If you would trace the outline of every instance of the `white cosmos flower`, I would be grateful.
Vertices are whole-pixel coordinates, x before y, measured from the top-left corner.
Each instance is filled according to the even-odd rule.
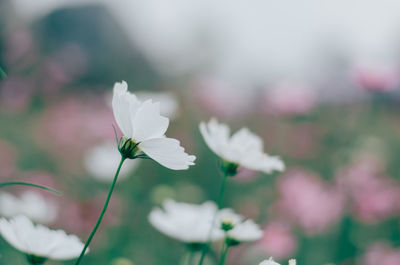
[[[262,261],[259,265],[280,265],[280,264],[274,261],[272,257],[271,257],[267,260]],[[290,264],[290,262],[289,260],[289,265],[291,265],[293,264]]]
[[[211,230],[212,223],[212,222],[217,211],[217,207],[215,203],[211,202],[206,202],[200,205],[176,202],[172,200],[166,200],[163,204],[164,209],[156,208],[151,211],[149,218],[150,223],[158,230],[166,235],[186,243],[208,243],[210,232],[211,231],[211,238],[212,241],[218,240],[224,238],[224,232],[217,227]]]
[[[171,169],[178,170],[187,169],[190,165],[194,165],[194,161],[196,157],[185,153],[178,140],[164,136],[169,124],[169,119],[161,115],[159,103],[153,103],[151,99],[143,102],[139,101],[135,95],[128,92],[127,82],[123,81],[120,83],[116,83],[114,86],[112,105],[115,119],[124,136],[137,144],[139,149],[149,157],[166,167]]]
[[[5,218],[0,219],[0,232],[4,239],[12,246],[18,250],[28,255],[56,260],[66,260],[78,257],[84,246],[77,236],[73,235],[67,235],[63,230],[53,230],[41,225],[34,225],[27,217],[20,215],[9,220],[3,219]]]
[[[121,156],[116,147],[115,141],[106,141],[94,147],[87,152],[84,159],[84,165],[90,175],[97,179],[101,181],[105,181],[110,182],[113,180],[116,168],[121,158]],[[119,180],[126,178],[129,174],[133,170],[138,166],[140,160],[127,160],[122,168],[121,168],[119,176]]]
[[[58,209],[55,203],[52,201],[45,199],[40,193],[32,191],[26,191],[18,197],[6,192],[0,194],[0,214],[5,217],[13,217],[19,215],[24,215],[36,222],[44,224],[53,222],[57,216],[58,212]]]
[[[231,240],[238,242],[246,242],[255,241],[261,238],[263,234],[263,232],[255,222],[249,219],[242,222],[236,223],[233,228],[233,229],[228,231],[227,233],[227,237]]]
[[[283,171],[285,167],[283,162],[279,158],[279,157],[266,155],[263,150],[263,142],[261,138],[251,132],[247,128],[243,128],[230,136],[230,129],[226,124],[220,123],[213,117],[207,124],[203,122],[200,123],[200,131],[206,143],[211,150],[225,161],[240,166],[250,169],[269,173],[275,170],[279,171]]]

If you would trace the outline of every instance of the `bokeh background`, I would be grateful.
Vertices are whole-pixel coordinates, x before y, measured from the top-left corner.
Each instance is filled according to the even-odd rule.
[[[36,191],[29,193],[25,188],[6,188],[0,195],[0,213],[3,217],[30,210],[35,221],[76,234],[86,239],[102,207],[118,158],[114,143],[113,118],[110,103],[113,83],[125,79],[131,90],[143,98],[152,98],[161,102],[164,114],[172,119],[168,135],[180,139],[187,151],[197,156],[197,165],[186,171],[171,171],[147,160],[126,165],[101,228],[83,264],[141,265],[180,264],[186,252],[185,246],[157,232],[147,221],[148,213],[166,198],[195,203],[216,199],[221,180],[217,158],[207,149],[198,131],[198,123],[213,116],[237,129],[246,126],[263,138],[267,153],[281,156],[288,168],[283,174],[265,175],[242,169],[237,177],[231,179],[223,204],[258,222],[266,232],[260,241],[234,248],[228,261],[232,265],[252,265],[271,255],[284,263],[294,256],[300,265],[341,264],[400,265],[400,57],[400,4],[399,0],[271,1],[148,0],[144,1],[0,0],[0,65],[9,77],[0,81],[0,177],[2,181],[21,180],[54,187],[65,193],[60,197]],[[0,239],[0,264],[26,264],[23,256]],[[14,196],[20,198],[27,209],[21,209],[21,203],[11,206]],[[53,261],[48,264],[73,264]]]

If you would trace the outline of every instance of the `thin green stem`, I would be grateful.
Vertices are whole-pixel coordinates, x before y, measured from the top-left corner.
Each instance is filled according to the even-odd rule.
[[[108,205],[118,177],[120,170],[125,159],[126,158],[122,157],[115,175],[112,183],[107,197],[102,210],[98,219],[92,231],[89,236],[81,253],[79,257],[75,263],[75,265],[78,265],[81,261],[82,260],[85,253],[99,226],[107,209]]]
[[[24,182],[2,182],[4,183],[0,183],[0,188],[3,187],[8,186],[12,186],[16,185],[21,186],[29,186],[45,190],[53,193],[57,195],[62,195],[62,192],[56,190],[48,187],[35,184]]]
[[[224,265],[225,263],[226,258],[229,248],[229,247],[225,242],[224,244],[221,252],[221,256],[220,260],[219,265]]]
[[[203,249],[201,257],[199,263],[199,265],[202,265],[204,261],[206,255],[209,249],[211,239],[212,231],[214,227],[214,224],[216,220],[216,217],[217,213],[215,213],[212,221],[212,225],[209,232],[208,236],[208,240],[204,248]],[[217,203],[218,211],[221,207],[222,201],[228,177],[228,174],[224,173],[223,178],[223,180],[220,187]]]
[[[0,75],[1,79],[5,79],[7,76],[7,75],[4,70],[0,67]]]

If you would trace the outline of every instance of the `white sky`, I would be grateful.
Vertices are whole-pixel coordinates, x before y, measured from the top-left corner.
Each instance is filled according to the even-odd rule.
[[[324,54],[334,53],[339,51],[347,55],[356,62],[384,62],[393,63],[398,57],[397,47],[400,42],[400,0],[217,0],[33,0],[14,0],[17,11],[29,20],[42,15],[57,7],[68,4],[93,2],[103,3],[110,9],[121,24],[153,63],[157,67],[166,74],[181,75],[195,69],[211,75],[216,75],[235,82],[254,83],[263,82],[271,76],[289,76],[297,78],[313,78]]]

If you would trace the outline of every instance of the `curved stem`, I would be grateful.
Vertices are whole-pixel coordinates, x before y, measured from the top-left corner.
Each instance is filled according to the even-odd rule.
[[[1,67],[0,68],[0,75],[1,79],[5,79],[7,76],[7,75]]]
[[[1,187],[17,185],[22,186],[29,186],[45,190],[53,193],[58,195],[62,195],[62,193],[54,189],[44,186],[39,185],[26,182],[2,182],[4,183],[0,183],[0,189]]]
[[[97,230],[100,224],[107,209],[110,199],[116,183],[120,170],[125,159],[126,158],[122,157],[117,170],[110,188],[109,192],[102,210],[98,219],[91,233],[88,238],[82,251],[79,257],[75,263],[75,265],[78,265],[81,261],[87,249]]]
[[[212,221],[212,225],[208,235],[208,240],[204,248],[203,248],[201,257],[199,263],[199,265],[202,265],[204,261],[206,255],[209,249],[211,238],[212,230],[213,230],[216,217],[217,213],[215,213]],[[223,196],[225,189],[226,183],[228,178],[228,174],[224,173],[223,180],[221,184],[217,202],[218,211],[221,207]]]
[[[219,265],[224,265],[225,263],[226,258],[229,248],[229,246],[225,243],[224,242],[223,248],[221,253],[221,257],[220,260]]]

